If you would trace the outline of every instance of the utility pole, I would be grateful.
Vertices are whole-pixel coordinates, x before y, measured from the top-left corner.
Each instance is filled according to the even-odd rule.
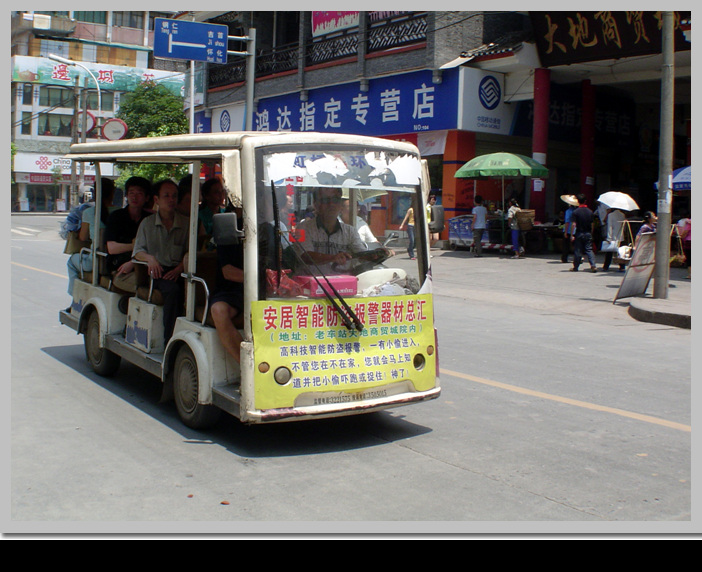
[[[661,79],[661,105],[659,158],[657,224],[654,273],[654,298],[668,298],[668,292],[670,269],[670,236],[671,226],[673,141],[674,131],[674,12],[663,12],[662,43],[662,53],[663,59]]]
[[[243,52],[239,51],[228,51],[227,54],[242,56],[246,56],[247,60],[246,75],[246,103],[245,130],[250,132],[253,128],[254,102],[255,76],[256,56],[255,52],[256,36],[256,28],[249,28],[247,36],[228,36],[228,40],[238,40],[247,42],[247,50]]]
[[[87,78],[84,79],[84,87],[81,96],[81,109],[83,110],[81,114],[80,141],[82,143],[86,142],[87,132],[87,99],[88,93]],[[79,190],[83,190],[85,183],[85,162],[80,162]]]
[[[74,99],[74,117],[71,126],[71,143],[78,143],[78,123],[80,104],[80,76],[76,76],[75,80],[73,97]],[[75,161],[71,161],[71,180],[68,210],[78,204],[77,170],[76,163]]]

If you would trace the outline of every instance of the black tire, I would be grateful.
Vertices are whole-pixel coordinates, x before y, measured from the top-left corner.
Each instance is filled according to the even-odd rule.
[[[173,370],[173,387],[174,399],[178,413],[183,423],[187,426],[194,429],[204,429],[212,427],[219,418],[220,410],[212,405],[198,404],[199,375],[197,363],[191,349],[187,345],[183,345],[178,351]]]
[[[84,335],[84,346],[87,359],[95,373],[105,377],[109,377],[115,374],[118,369],[121,362],[120,356],[104,348],[100,347],[99,343],[100,329],[100,321],[98,311],[92,311],[88,319],[87,326]]]

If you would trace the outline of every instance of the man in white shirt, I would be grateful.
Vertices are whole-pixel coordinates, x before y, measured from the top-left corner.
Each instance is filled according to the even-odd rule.
[[[300,244],[301,255],[306,262],[312,262],[319,266],[325,272],[333,273],[335,266],[343,266],[351,259],[353,254],[367,250],[365,244],[361,239],[357,230],[351,226],[338,220],[342,206],[342,192],[340,188],[318,188],[315,193],[314,204],[316,215],[312,218],[305,219],[298,225],[296,242]]]
[[[474,199],[475,206],[472,211],[473,217],[473,224],[472,228],[473,232],[474,257],[482,257],[482,237],[486,228],[487,210],[483,205],[483,200],[481,195],[476,195]]]

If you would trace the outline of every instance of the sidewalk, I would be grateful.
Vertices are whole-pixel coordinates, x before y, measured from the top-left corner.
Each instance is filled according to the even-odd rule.
[[[431,252],[435,294],[445,293],[477,301],[481,300],[529,307],[544,312],[555,312],[585,316],[601,315],[622,319],[622,310],[626,308],[629,319],[691,329],[691,281],[686,278],[687,270],[683,268],[670,268],[667,299],[653,298],[654,280],[652,276],[644,296],[620,298],[615,301],[625,273],[619,272],[617,265],[612,265],[608,271],[602,271],[603,254],[597,256],[597,273],[591,273],[586,262],[577,273],[572,272],[572,254],[569,263],[561,263],[559,254],[552,253],[534,254],[515,260],[508,255],[493,251],[484,252],[483,258],[476,258],[467,250],[443,250],[435,248]]]
[[[683,328],[691,329],[691,301],[690,297],[691,287],[680,292],[676,289],[669,289],[668,298],[664,299],[657,299],[652,297],[649,292],[653,289],[649,286],[646,297],[629,298],[629,314],[634,318],[640,321],[656,323]]]

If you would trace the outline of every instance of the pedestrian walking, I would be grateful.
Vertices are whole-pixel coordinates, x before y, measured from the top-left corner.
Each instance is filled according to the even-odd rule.
[[[516,259],[521,257],[520,252],[520,234],[519,223],[517,219],[517,213],[521,211],[521,210],[516,199],[512,198],[509,202],[510,206],[508,210],[508,222],[511,232],[511,237],[513,253],[511,258]]]
[[[476,195],[474,201],[475,205],[472,211],[473,217],[473,228],[472,226],[473,235],[474,257],[482,257],[482,237],[486,228],[487,210],[483,204],[483,200],[481,195]]]
[[[573,243],[574,254],[572,271],[577,272],[582,261],[583,253],[587,256],[590,266],[591,272],[596,272],[596,261],[592,245],[592,236],[594,220],[594,212],[586,205],[586,198],[584,194],[579,194],[577,197],[579,205],[574,211],[572,219],[572,233],[571,240]]]
[[[406,225],[407,229],[408,243],[407,251],[410,259],[415,260],[416,259],[414,251],[415,245],[415,219],[413,207],[409,207],[403,220],[398,229],[402,230]]]
[[[568,204],[568,208],[564,211],[563,232],[563,238],[561,252],[561,263],[567,263],[571,248],[571,237],[572,215],[578,205],[577,198],[573,195],[562,195],[561,199]]]
[[[433,211],[432,207],[436,205],[436,195],[431,194],[429,197],[426,207],[427,223],[432,222],[433,218]],[[439,233],[430,231],[429,237],[430,241],[430,248],[434,246],[438,242],[439,238]]]

